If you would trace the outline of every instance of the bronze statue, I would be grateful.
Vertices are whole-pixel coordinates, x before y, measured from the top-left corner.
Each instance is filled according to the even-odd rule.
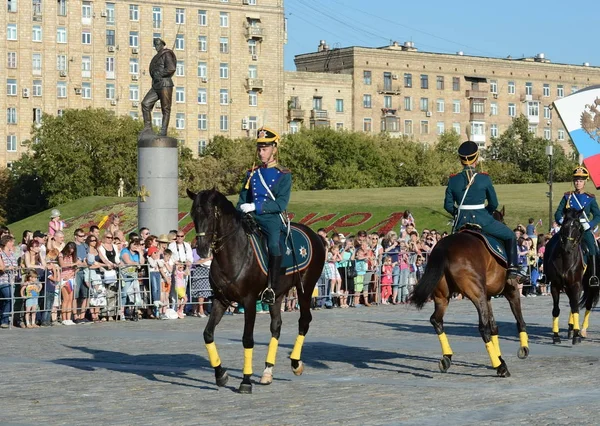
[[[165,47],[166,43],[161,38],[154,38],[154,46],[157,51],[150,64],[149,71],[152,78],[152,86],[142,101],[142,111],[144,123],[143,133],[152,129],[151,112],[157,100],[160,100],[160,104],[163,116],[162,121],[162,127],[159,136],[166,136],[170,117],[173,88],[174,84],[171,77],[175,74],[177,60],[173,51]]]

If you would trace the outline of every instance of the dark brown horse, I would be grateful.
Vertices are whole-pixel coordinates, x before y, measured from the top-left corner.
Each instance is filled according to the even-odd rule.
[[[458,232],[442,239],[436,244],[429,257],[424,275],[415,287],[411,296],[411,303],[420,310],[432,296],[435,308],[430,320],[438,336],[442,349],[442,358],[439,363],[440,370],[445,373],[450,366],[453,353],[444,330],[443,318],[452,294],[459,293],[472,301],[479,315],[479,330],[483,339],[493,367],[502,378],[511,376],[501,355],[498,337],[498,328],[493,315],[491,300],[492,296],[503,295],[509,303],[516,320],[520,341],[519,358],[526,358],[529,353],[526,326],[521,312],[520,295],[516,280],[506,280],[507,271],[489,251],[479,237],[468,232]]]
[[[237,302],[244,307],[244,325],[243,338],[244,356],[243,379],[239,389],[240,393],[252,393],[252,358],[254,343],[253,335],[256,315],[256,303],[259,293],[266,287],[267,279],[255,257],[248,235],[251,231],[242,215],[224,195],[215,190],[207,190],[195,194],[188,190],[188,195],[193,201],[191,212],[197,235],[197,252],[200,257],[207,257],[210,250],[213,257],[209,278],[215,298],[209,320],[204,331],[204,338],[211,365],[214,369],[217,386],[225,386],[228,380],[226,369],[222,367],[214,341],[214,331],[231,302]],[[291,224],[309,236],[312,258],[306,269],[300,272],[281,276],[279,286],[274,289],[276,296],[275,304],[270,307],[271,324],[270,329],[272,335],[268,349],[264,371],[260,383],[269,385],[273,379],[273,370],[282,323],[281,308],[282,300],[293,286],[297,289],[300,309],[299,332],[290,357],[293,372],[297,375],[302,374],[304,366],[300,358],[302,346],[312,318],[310,307],[313,290],[322,272],[325,259],[325,249],[322,239],[309,228],[300,224]]]

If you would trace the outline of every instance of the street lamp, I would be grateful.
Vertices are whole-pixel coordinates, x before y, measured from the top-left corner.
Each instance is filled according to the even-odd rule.
[[[549,161],[549,169],[548,180],[549,190],[548,194],[549,202],[549,218],[548,225],[551,232],[553,222],[552,218],[553,214],[553,160],[552,162],[553,154],[553,146],[550,142],[546,147],[545,153],[548,157]]]

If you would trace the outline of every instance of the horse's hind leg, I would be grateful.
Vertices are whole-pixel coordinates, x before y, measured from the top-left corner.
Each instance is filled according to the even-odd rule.
[[[269,343],[265,366],[260,382],[261,384],[268,385],[272,383],[273,377],[273,368],[275,363],[282,322],[281,315],[281,305],[285,294],[281,294],[276,300],[274,304],[269,307],[271,320],[270,329],[272,336]]]
[[[222,318],[227,306],[218,300],[215,299],[209,319],[203,333],[205,344],[208,353],[210,365],[214,368],[216,384],[220,387],[225,386],[227,383],[229,378],[225,368],[222,367],[220,358],[218,354],[216,346],[214,342],[214,330]]]
[[[558,284],[552,283],[551,288],[551,292],[553,300],[553,309],[552,313],[553,319],[553,324],[552,328],[553,336],[553,344],[560,344],[561,340],[559,334],[559,321],[560,309],[559,305],[560,291]]]
[[[442,356],[438,364],[440,371],[444,373],[451,367],[451,359],[453,352],[449,344],[448,339],[445,333],[443,325],[443,317],[448,306],[449,300],[448,295],[444,295],[440,290],[437,290],[434,296],[434,306],[435,304],[434,312],[430,318],[430,321],[436,332],[441,346]]]
[[[252,393],[252,386],[251,377],[253,373],[253,367],[252,363],[254,343],[253,335],[256,316],[256,298],[252,295],[248,295],[244,303],[244,328],[242,340],[244,351],[243,379],[239,387],[239,393],[248,394]]]
[[[304,368],[304,366],[301,360],[301,352],[305,337],[309,329],[309,326],[312,319],[312,315],[310,311],[312,293],[314,286],[309,286],[302,291],[302,289],[298,287],[298,297],[300,308],[299,328],[299,332],[297,337],[290,357],[292,370],[295,375],[302,375]],[[316,279],[314,281],[316,284]]]
[[[491,298],[488,297],[487,301],[489,316],[489,321],[491,337],[491,340],[496,350],[498,357],[502,362],[499,340],[499,336],[498,327],[494,317],[492,307]]]
[[[528,336],[526,330],[526,325],[523,318],[521,307],[521,300],[516,281],[514,280],[508,280],[505,286],[503,293],[508,302],[517,324],[517,329],[519,333],[520,345],[518,352],[518,358],[522,359],[526,359],[529,353],[528,340]]]

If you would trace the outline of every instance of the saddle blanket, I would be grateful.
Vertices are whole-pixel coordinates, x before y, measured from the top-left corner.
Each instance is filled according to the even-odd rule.
[[[295,227],[292,222],[290,235],[288,239],[286,234],[283,234],[280,244],[283,256],[281,265],[285,270],[285,275],[290,275],[294,273],[299,272],[307,268],[312,258],[312,250],[309,236],[302,230]],[[265,275],[267,275],[268,267],[268,254],[265,239],[260,235],[254,234],[249,237],[256,259]]]
[[[482,241],[483,241],[487,248],[494,257],[505,267],[508,265],[504,242],[490,235],[486,234],[476,231],[468,229],[464,229],[459,232],[465,232],[477,237]]]

